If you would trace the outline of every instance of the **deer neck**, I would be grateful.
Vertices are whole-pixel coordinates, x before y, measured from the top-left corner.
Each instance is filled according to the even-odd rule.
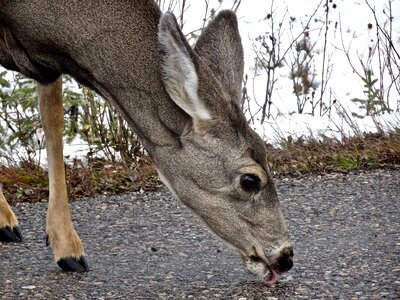
[[[177,106],[172,102],[162,86],[157,90],[143,90],[132,87],[129,89],[120,89],[105,85],[98,85],[99,80],[94,83],[98,91],[117,106],[120,112],[131,127],[132,127],[145,148],[153,158],[159,152],[165,147],[177,149],[180,147],[179,138],[183,131],[185,125],[189,120],[188,116]]]
[[[103,96],[114,104],[133,128],[150,155],[154,156],[156,146],[175,146],[179,144],[177,138],[181,133],[188,118],[170,99],[161,80],[159,50],[157,36],[159,20],[161,13],[154,1],[120,1],[112,7],[101,2],[85,1],[76,6],[75,2],[54,1],[53,6],[58,8],[51,11],[43,9],[41,1],[34,1],[17,4],[7,4],[2,7],[0,25],[0,55],[7,55],[3,61],[7,68],[21,72],[43,83],[54,81],[61,73],[69,74],[83,84],[93,88]],[[35,10],[35,14],[29,13]]]

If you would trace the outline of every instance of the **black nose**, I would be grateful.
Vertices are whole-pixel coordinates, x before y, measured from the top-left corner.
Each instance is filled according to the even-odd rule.
[[[278,266],[277,266],[280,272],[286,272],[290,270],[293,266],[293,251],[292,247],[287,247],[282,250],[280,257],[279,257],[277,262]]]

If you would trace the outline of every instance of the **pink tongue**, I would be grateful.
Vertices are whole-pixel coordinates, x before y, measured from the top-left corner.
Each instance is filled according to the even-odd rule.
[[[276,272],[272,269],[270,269],[270,277],[268,280],[267,278],[263,280],[263,284],[269,286],[270,286],[276,283],[278,279],[278,277],[279,277],[277,272]]]

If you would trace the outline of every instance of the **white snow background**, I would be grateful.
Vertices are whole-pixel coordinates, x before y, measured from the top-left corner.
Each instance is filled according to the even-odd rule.
[[[352,70],[343,50],[343,46],[349,51],[351,62],[363,74],[359,58],[366,62],[368,58],[369,47],[376,43],[376,27],[373,13],[364,0],[355,1],[333,0],[329,2],[327,49],[326,56],[329,57],[331,73],[324,97],[332,97],[345,107],[348,113],[355,112],[362,114],[357,105],[349,100],[353,98],[365,98],[363,93],[364,83]],[[282,33],[281,45],[282,52],[289,47],[292,40],[289,24],[290,17],[295,18],[292,36],[298,36],[304,30],[304,26],[320,4],[319,8],[311,19],[309,31],[311,43],[317,42],[312,54],[316,69],[316,80],[321,82],[322,63],[324,44],[324,32],[319,29],[325,27],[325,19],[326,1],[304,0],[286,0],[284,1],[242,1],[237,12],[246,62],[245,73],[252,78],[255,54],[252,48],[252,42],[259,36],[270,32],[271,19],[265,19],[272,10],[275,17],[275,28],[282,21]],[[285,138],[290,135],[296,137],[312,135],[316,137],[323,135],[340,138],[342,134],[350,136],[354,135],[354,131],[333,108],[331,116],[326,115],[322,117],[309,115],[310,107],[306,106],[304,114],[297,114],[296,97],[293,93],[293,84],[289,76],[291,69],[284,63],[282,68],[277,69],[277,79],[272,98],[273,106],[271,118],[262,124],[256,121],[253,126],[256,130],[265,140],[274,143],[281,137]],[[377,132],[376,121],[386,130],[400,125],[400,95],[393,89],[389,105],[395,112],[378,117],[374,120],[370,116],[363,119],[351,118],[357,124],[361,132]],[[251,82],[247,84],[248,92],[253,101],[254,111],[258,108],[255,104],[254,100],[260,103],[265,98],[266,73],[256,77],[253,91]],[[393,24],[393,40],[398,50],[400,46],[400,1],[394,0],[392,4]],[[388,26],[383,10],[388,13],[388,0],[370,0],[370,5],[375,9],[379,23]],[[183,29],[188,32],[198,27],[201,22],[201,17],[195,18],[189,14]],[[204,11],[204,1],[192,1],[188,11]],[[378,59],[377,53],[369,64],[376,78],[379,78]],[[225,8],[231,8],[233,1],[225,1],[221,4]],[[320,95],[320,86],[315,91],[316,95]],[[387,75],[385,87],[390,83]],[[369,22],[373,25],[372,29],[368,29]],[[286,57],[286,61],[290,63],[290,57]],[[196,18],[198,23],[194,25]]]

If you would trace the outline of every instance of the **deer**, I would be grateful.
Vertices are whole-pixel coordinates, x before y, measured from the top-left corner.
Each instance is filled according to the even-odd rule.
[[[154,0],[76,1],[46,0],[30,0],[22,1],[0,0],[0,64],[7,69],[16,71],[37,81],[40,115],[45,136],[48,161],[49,197],[46,224],[47,239],[59,267],[66,272],[83,272],[89,269],[82,242],[74,228],[69,208],[64,167],[62,137],[63,120],[62,87],[61,74],[68,74],[112,103],[119,111],[137,135],[156,167],[160,179],[177,199],[185,205],[217,236],[237,250],[248,270],[259,277],[265,285],[275,284],[279,276],[293,267],[293,246],[267,159],[268,154],[263,140],[249,125],[241,109],[242,81],[244,70],[244,54],[236,14],[228,10],[221,11],[203,30],[193,48],[188,43],[172,13],[162,13]],[[16,217],[0,190],[0,237],[3,242],[23,242],[23,236]]]

